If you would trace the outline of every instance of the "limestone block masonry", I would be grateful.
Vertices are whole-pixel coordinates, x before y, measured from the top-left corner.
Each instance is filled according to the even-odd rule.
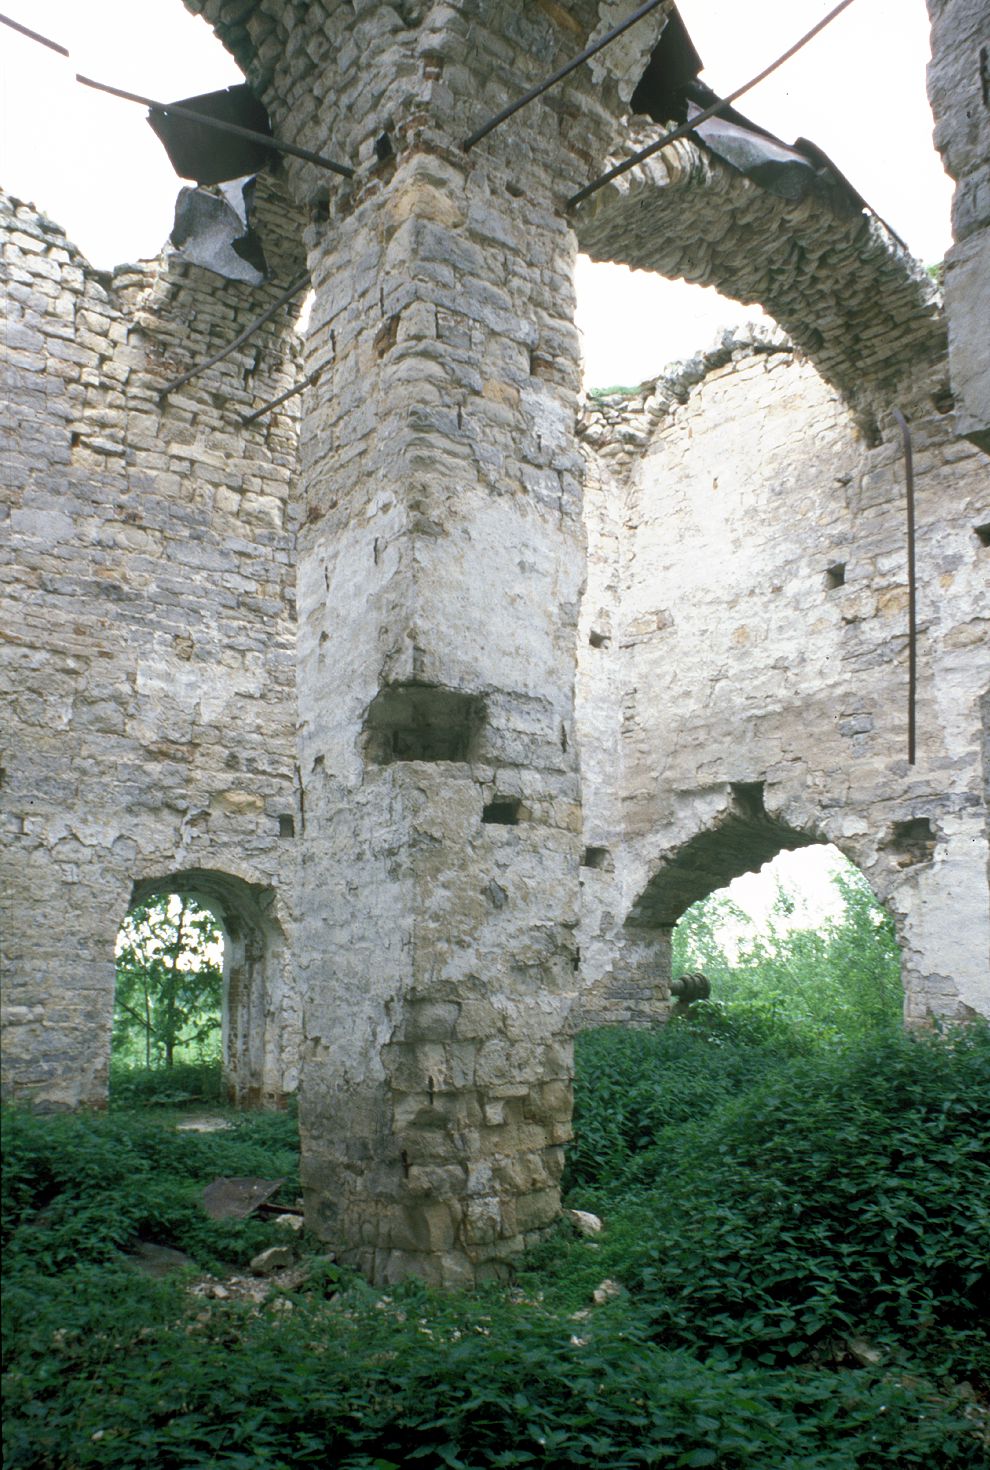
[[[986,657],[990,626],[984,523],[990,510],[990,459],[953,432],[952,416],[931,384],[900,400],[911,424],[916,478],[919,635],[918,747],[916,765],[907,763],[907,612],[904,460],[895,423],[887,416],[881,445],[866,447],[845,404],[779,332],[736,337],[637,394],[588,406],[582,438],[609,493],[589,495],[589,581],[578,651],[578,708],[587,850],[581,932],[584,1024],[652,1022],[668,1014],[670,928],[690,903],[787,848],[832,841],[862,869],[895,918],[901,943],[907,1020],[990,1013],[990,901],[984,768]]]
[[[987,457],[952,424],[941,302],[923,270],[848,200],[773,201],[688,141],[573,212],[566,200],[630,144],[629,100],[665,22],[662,8],[467,154],[460,140],[635,7],[633,0],[188,0],[232,50],[283,138],[355,166],[349,183],[293,158],[259,181],[259,223],[274,278],[261,289],[221,280],[172,256],[101,276],[33,206],[4,203],[9,402],[3,623],[11,714],[3,763],[5,1087],[48,1108],[104,1101],[113,999],[113,938],[129,902],[171,885],[211,903],[227,929],[226,1067],[234,1096],[275,1103],[298,1082],[307,1221],[332,1252],[382,1284],[412,1273],[446,1286],[498,1278],[555,1217],[570,1121],[573,1031],[600,1021],[650,1025],[668,1014],[670,928],[689,902],[785,846],[832,839],[859,863],[899,920],[908,1019],[989,1012],[986,776]],[[578,240],[599,255],[708,281],[772,309],[788,330],[729,340],[636,395],[580,411],[572,268]],[[919,760],[907,764],[904,466],[892,408],[910,421],[917,470],[920,589]],[[164,383],[231,341],[306,262],[315,295],[303,344],[286,309],[235,354],[163,399]],[[306,391],[249,424],[250,411],[305,381]]]
[[[245,431],[240,417],[296,380],[297,338],[283,318],[236,357],[162,401],[164,383],[232,338],[277,292],[226,282],[174,256],[106,273],[94,271],[54,225],[31,206],[3,198],[2,210],[5,376],[2,638],[3,650],[2,870],[5,1091],[43,1107],[100,1104],[106,1096],[117,931],[132,900],[173,885],[210,902],[226,930],[226,1068],[231,1094],[244,1101],[275,1101],[296,1088],[300,1019],[288,973],[296,845],[282,834],[296,827],[293,526],[288,494],[298,449],[287,411]],[[301,265],[282,198],[268,185],[266,241],[274,270],[289,274]]]
[[[565,97],[532,108],[466,156],[459,143],[486,116],[561,64],[617,7],[584,0],[569,6],[465,3],[415,5],[201,6],[267,102],[280,133],[360,166],[354,185],[330,190],[303,165],[292,177],[313,208],[307,240],[315,299],[307,343],[307,369],[325,369],[305,406],[301,446],[302,524],[298,541],[300,762],[307,821],[296,954],[306,1019],[300,1111],[309,1224],[347,1260],[386,1283],[412,1271],[451,1286],[494,1276],[555,1216],[571,1107],[568,1017],[577,986],[575,941],[581,830],[573,709],[573,649],[583,575],[580,456],[574,438],[580,371],[573,308],[574,241],[563,203],[615,147],[622,104],[609,65],[644,66],[663,19],[644,21],[632,56],[580,71]]]
[[[945,291],[952,383],[956,401],[958,431],[990,453],[990,353],[988,325],[990,318],[990,7],[985,0],[928,0],[932,27],[932,59],[928,75],[929,96],[936,121],[935,141],[948,173],[958,182],[952,207],[954,243],[945,260]]]

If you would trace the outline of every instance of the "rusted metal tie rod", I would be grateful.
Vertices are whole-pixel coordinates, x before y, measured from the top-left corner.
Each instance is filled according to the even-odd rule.
[[[543,94],[574,71],[587,60],[598,53],[642,18],[659,8],[667,0],[649,0],[636,11],[548,78],[534,87],[487,122],[463,141],[462,148],[466,152],[518,111]]]
[[[901,410],[896,407],[891,411],[900,431],[904,453],[906,489],[908,602],[908,763],[913,766],[916,762],[917,634],[915,523],[915,504],[912,441],[908,423]]]
[[[701,123],[714,116],[763,81],[798,52],[854,2],[851,0],[842,0],[839,4],[776,60],[747,83],[699,113],[687,122],[673,129],[587,185],[567,201],[566,208],[571,209],[595,193],[614,179],[625,173],[673,142],[690,135]]]
[[[0,23],[57,53],[65,57],[69,57],[69,51],[59,44],[4,15],[0,14]]]
[[[305,289],[309,282],[308,272],[304,272],[294,280],[288,288],[230,344],[209,358],[195,366],[159,390],[158,396],[161,400],[193,378],[230,355],[245,343],[286,304]]]
[[[322,374],[323,368],[317,368],[295,385],[241,419],[242,426],[247,426],[253,423],[288,400],[302,392],[317,381]]]
[[[122,90],[77,74],[76,82],[112,96],[144,106],[153,111],[191,120],[213,129],[244,138],[273,151],[290,155],[315,164],[347,179],[355,177],[353,169],[314,152],[230,122],[217,119],[178,104],[168,104]]]

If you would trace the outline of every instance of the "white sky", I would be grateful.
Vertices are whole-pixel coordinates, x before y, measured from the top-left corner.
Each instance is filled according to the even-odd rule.
[[[80,87],[73,79],[75,71],[165,101],[238,82],[240,73],[202,20],[187,13],[181,0],[3,0],[4,13],[68,47],[70,62],[0,26],[0,183],[15,196],[35,203],[62,226],[95,266],[102,267],[156,254],[169,233],[179,182],[139,108]],[[739,108],[789,142],[800,134],[818,143],[924,262],[941,260],[950,242],[948,217],[951,186],[931,145],[932,122],[925,92],[928,28],[925,0],[859,0],[777,74],[741,101]],[[583,332],[588,386],[632,384],[657,374],[666,364],[708,345],[719,326],[752,318],[755,310],[724,301],[713,291],[583,260],[578,270],[579,326]],[[723,94],[755,74],[828,11],[834,0],[681,0],[681,13],[706,66],[703,78]]]

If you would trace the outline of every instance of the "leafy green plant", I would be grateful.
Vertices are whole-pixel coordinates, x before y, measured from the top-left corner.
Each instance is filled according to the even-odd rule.
[[[285,1198],[297,1191],[295,1122],[288,1114],[247,1114],[222,1134],[176,1133],[160,1110],[63,1117],[5,1116],[3,1201],[6,1363],[5,1466],[12,1470],[297,1470],[404,1470],[416,1466],[502,1470],[656,1466],[668,1470],[983,1470],[986,1460],[990,1095],[990,1033],[979,1025],[915,1039],[882,1032],[838,1043],[751,1008],[720,1003],[654,1032],[601,1031],[579,1038],[573,1200],[598,1209],[607,1228],[592,1241],[561,1227],[521,1265],[516,1288],[438,1295],[413,1281],[380,1293],[318,1256],[302,1289],[258,1303],[191,1296],[184,1280],[150,1281],[128,1269],[126,1253],[136,1235],[179,1246],[205,1268],[221,1271],[275,1238],[264,1222],[210,1222],[197,1206],[202,1184],[217,1174],[286,1175]],[[593,1289],[608,1275],[624,1288],[608,1305],[591,1308]],[[848,1344],[863,1338],[875,1360],[863,1368]]]
[[[899,1023],[903,1001],[898,944],[890,915],[878,904],[863,875],[848,863],[833,876],[833,886],[841,902],[841,917],[823,919],[813,928],[794,925],[794,896],[780,883],[766,923],[758,927],[723,889],[689,908],[674,932],[674,970],[703,970],[712,983],[712,996],[735,1011],[742,1005],[828,1041],[894,1029]]]
[[[113,1047],[118,1056],[138,1047],[146,1069],[158,1064],[172,1069],[179,1050],[201,1050],[218,1039],[222,996],[222,933],[213,914],[187,897],[166,893],[133,908],[126,917],[118,938],[113,1036]]]

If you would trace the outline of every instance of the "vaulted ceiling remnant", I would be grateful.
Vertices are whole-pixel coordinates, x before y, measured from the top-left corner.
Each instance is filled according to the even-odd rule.
[[[934,363],[945,352],[945,333],[937,291],[925,271],[818,147],[803,138],[789,146],[731,107],[621,176],[573,210],[573,221],[582,249],[592,257],[712,286],[737,301],[763,305],[866,422],[909,365]],[[625,153],[651,144],[657,124],[685,123],[718,98],[698,77],[702,61],[675,9],[633,97],[633,108],[651,121],[634,124]]]

